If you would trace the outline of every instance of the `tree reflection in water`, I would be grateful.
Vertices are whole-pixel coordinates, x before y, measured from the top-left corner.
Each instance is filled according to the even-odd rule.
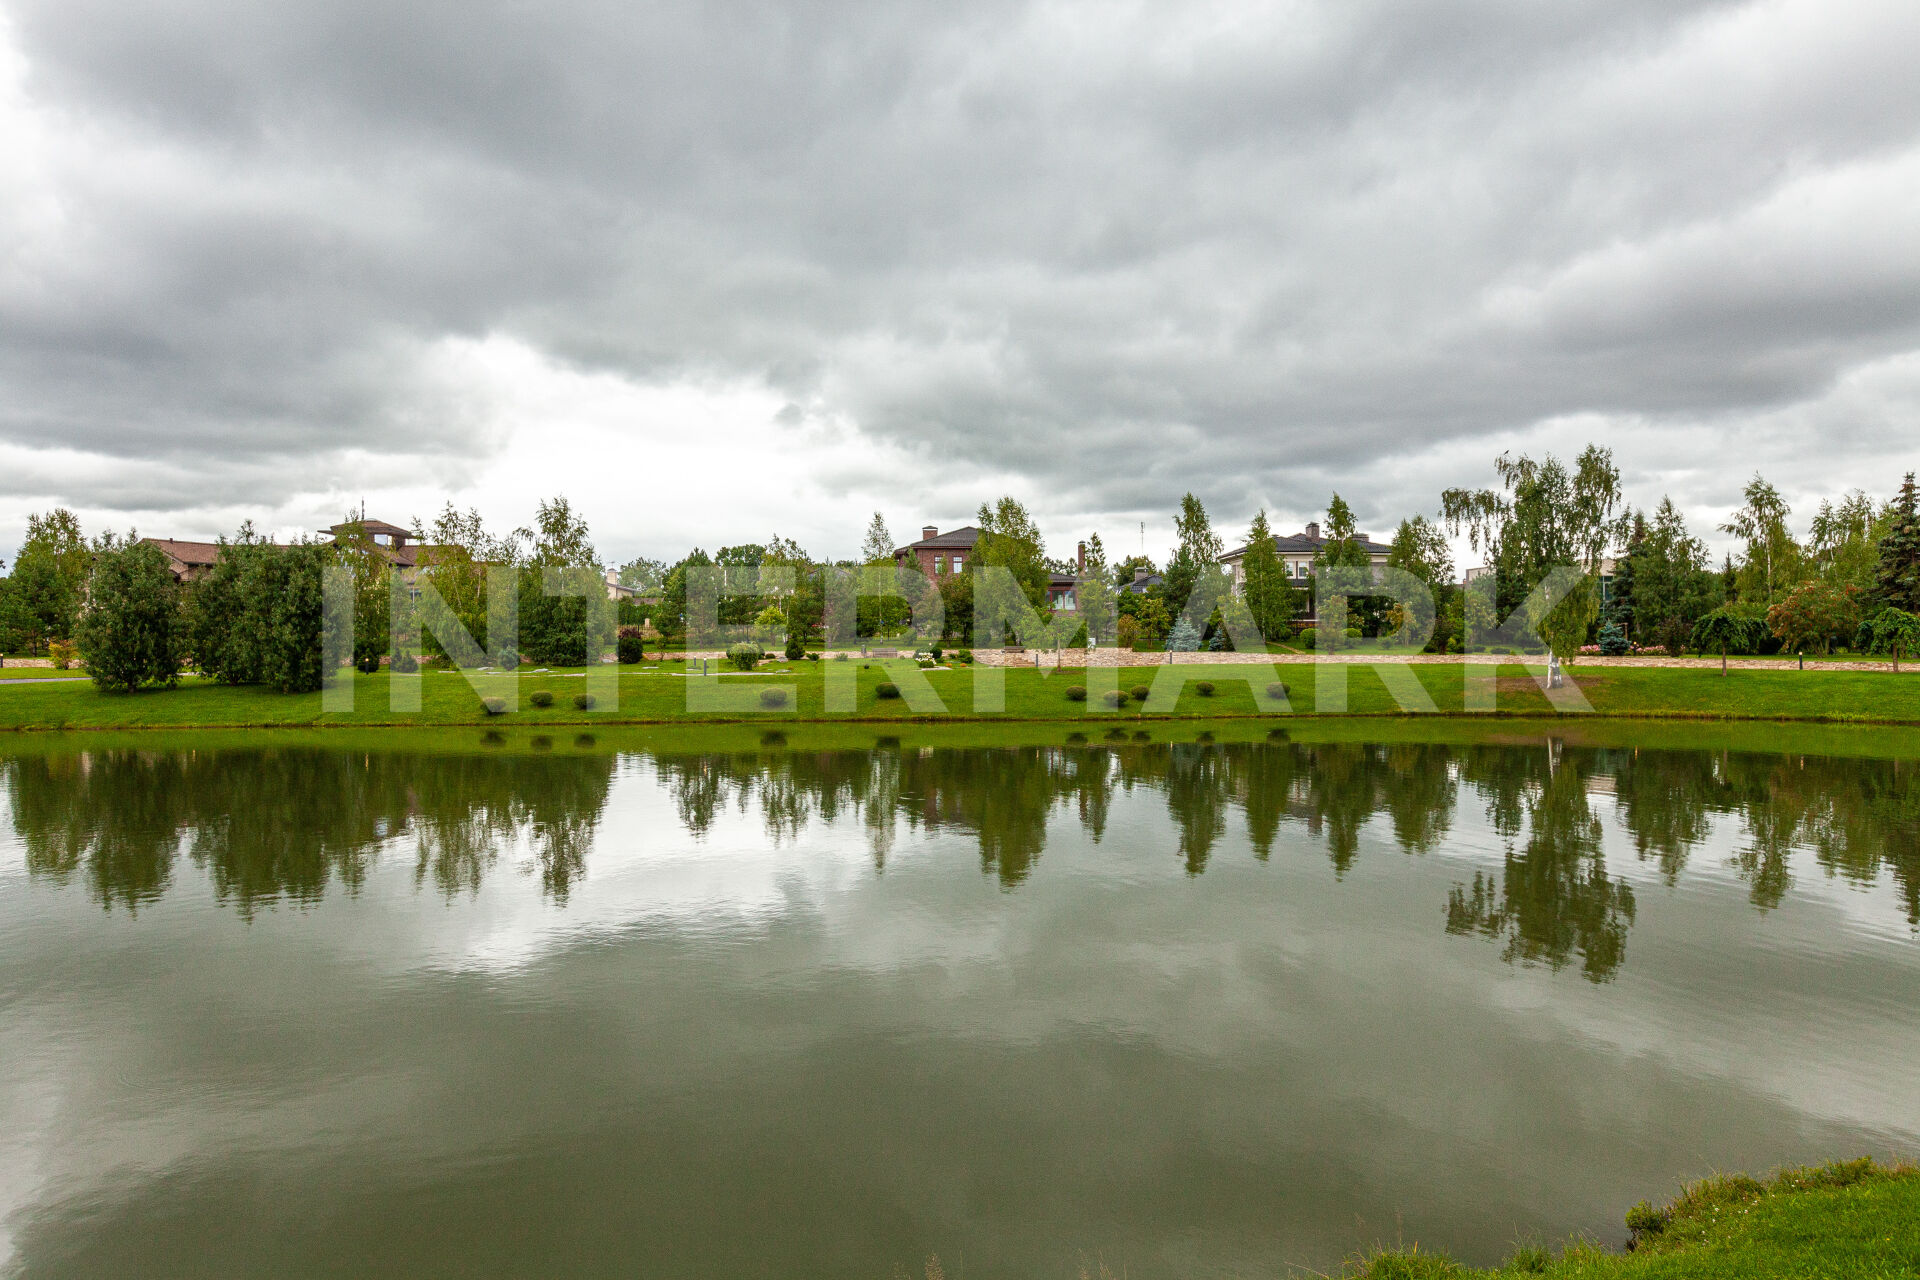
[[[1285,828],[1326,855],[1337,878],[1356,865],[1369,826],[1410,855],[1444,846],[1463,795],[1474,794],[1507,849],[1501,867],[1454,886],[1444,915],[1448,932],[1496,940],[1509,962],[1578,967],[1589,980],[1605,981],[1622,965],[1636,906],[1631,888],[1605,865],[1600,807],[1607,803],[1637,852],[1672,885],[1719,825],[1757,908],[1773,908],[1791,891],[1790,854],[1806,849],[1826,873],[1865,886],[1891,874],[1911,924],[1920,925],[1920,789],[1911,766],[1897,761],[1526,745],[1300,744],[1282,737],[1260,744],[1085,742],[1064,748],[916,749],[885,740],[872,750],[793,752],[771,743],[752,753],[649,758],[686,834],[702,839],[725,812],[756,815],[774,847],[792,843],[814,822],[863,830],[876,873],[884,871],[903,833],[964,832],[976,843],[982,870],[1011,892],[1035,873],[1053,821],[1075,822],[1096,844],[1108,833],[1120,798],[1152,792],[1166,806],[1175,858],[1188,876],[1204,875],[1238,816],[1254,859],[1268,861]],[[332,885],[352,894],[388,847],[412,851],[416,886],[450,897],[475,893],[506,851],[524,847],[544,894],[562,904],[584,873],[618,763],[615,754],[374,754],[307,747],[209,751],[111,750],[0,759],[30,876],[45,883],[79,882],[103,908],[135,911],[167,891],[181,855],[203,868],[218,899],[246,917],[269,902],[317,903]]]

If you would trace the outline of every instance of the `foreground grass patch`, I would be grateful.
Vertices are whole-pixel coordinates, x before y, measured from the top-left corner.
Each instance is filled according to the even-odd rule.
[[[1713,1178],[1690,1186],[1667,1208],[1639,1205],[1626,1216],[1634,1246],[1624,1255],[1578,1243],[1555,1255],[1539,1248],[1522,1248],[1498,1271],[1463,1267],[1442,1255],[1414,1249],[1378,1253],[1355,1262],[1344,1273],[1355,1280],[1459,1280],[1532,1274],[1560,1280],[1754,1280],[1793,1277],[1874,1280],[1920,1276],[1920,1170],[1910,1166],[1884,1167],[1864,1159],[1812,1168],[1784,1170],[1765,1182],[1741,1175]]]

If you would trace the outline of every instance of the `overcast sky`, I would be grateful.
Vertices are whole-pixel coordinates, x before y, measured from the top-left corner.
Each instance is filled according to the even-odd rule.
[[[648,4],[531,0],[0,0],[0,553],[10,560],[28,512],[66,504],[98,527],[206,538],[248,519],[283,534],[332,524],[350,505],[404,524],[452,499],[510,527],[557,491],[574,498],[610,559],[788,535],[818,555],[851,554],[875,508],[903,540],[1009,491],[1034,507],[1056,555],[1098,530],[1115,552],[1163,552],[1179,495],[1193,489],[1231,539],[1262,504],[1290,531],[1342,492],[1372,533],[1435,507],[1445,484],[1487,484],[1498,452],[1613,446],[1635,504],[1672,494],[1706,532],[1756,467],[1785,488],[1800,527],[1820,497],[1859,487],[1884,496],[1920,458],[1920,11],[1913,0],[1177,3]]]

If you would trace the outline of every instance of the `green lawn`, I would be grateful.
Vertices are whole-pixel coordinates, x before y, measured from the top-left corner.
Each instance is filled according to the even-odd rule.
[[[1667,1209],[1629,1214],[1629,1225],[1645,1223],[1637,1249],[1623,1255],[1577,1243],[1556,1256],[1537,1248],[1519,1249],[1501,1271],[1464,1268],[1441,1256],[1414,1250],[1378,1254],[1353,1264],[1346,1274],[1366,1280],[1490,1280],[1495,1276],[1538,1275],[1554,1280],[1742,1280],[1829,1277],[1833,1280],[1890,1280],[1894,1277],[1920,1277],[1920,1170],[1879,1168],[1863,1160],[1805,1170],[1787,1170],[1765,1183],[1739,1176],[1709,1180],[1691,1187]]]
[[[0,684],[0,729],[308,725],[592,724],[742,721],[771,725],[821,719],[898,720],[972,718],[1105,724],[1154,718],[1398,713],[1402,709],[1374,669],[1343,665],[1281,665],[1279,675],[1291,688],[1286,708],[1255,705],[1270,676],[1257,667],[1250,687],[1247,667],[1194,665],[1043,674],[1027,668],[1004,672],[1004,709],[976,705],[974,669],[925,672],[927,700],[912,697],[913,664],[780,662],[758,673],[724,675],[702,685],[671,663],[653,670],[618,669],[618,701],[605,695],[594,711],[575,710],[571,700],[588,685],[581,671],[520,675],[520,709],[490,721],[466,678],[443,671],[421,676],[422,706],[417,713],[392,709],[387,675],[353,676],[354,711],[323,714],[320,694],[284,695],[259,688],[213,685],[189,676],[177,688],[124,695],[102,693],[89,684],[20,680]],[[1592,709],[1604,716],[1796,720],[1920,725],[1920,675],[1842,671],[1735,671],[1727,677],[1707,668],[1576,668],[1571,670]],[[1442,714],[1464,711],[1463,668],[1453,663],[1394,667]],[[1502,715],[1553,716],[1570,724],[1584,716],[1559,715],[1521,667],[1498,667],[1497,711]],[[1102,678],[1124,689],[1168,682],[1154,701],[1111,712],[1098,704]],[[828,666],[857,686],[851,711],[828,711],[824,683]],[[688,700],[717,690],[745,690],[745,706],[699,708]],[[758,706],[756,690],[773,685],[791,689],[789,707],[771,713]],[[881,701],[875,688],[886,679],[899,681],[909,698]],[[1345,708],[1323,695],[1320,681],[1346,682]],[[538,711],[526,699],[539,689],[553,693],[555,706]],[[1084,682],[1095,692],[1088,702],[1068,701],[1065,690]],[[1215,694],[1205,697],[1194,682],[1213,681]]]

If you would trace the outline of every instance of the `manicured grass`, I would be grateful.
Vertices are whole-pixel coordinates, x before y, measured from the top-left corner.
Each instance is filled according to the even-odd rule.
[[[1920,1171],[1910,1167],[1883,1168],[1862,1160],[1817,1168],[1786,1170],[1765,1182],[1741,1176],[1715,1178],[1690,1186],[1670,1207],[1657,1211],[1642,1207],[1628,1215],[1629,1226],[1641,1226],[1635,1250],[1621,1255],[1586,1244],[1574,1244],[1556,1256],[1539,1248],[1520,1249],[1501,1270],[1464,1268],[1441,1255],[1414,1250],[1379,1253],[1352,1264],[1346,1274],[1366,1280],[1464,1280],[1532,1274],[1562,1280],[1771,1280],[1787,1277],[1881,1280],[1920,1276]]]
[[[0,680],[26,680],[58,678],[74,678],[87,679],[86,670],[77,667],[65,670],[49,667],[10,666],[0,667]]]
[[[0,689],[0,729],[321,725],[549,724],[674,723],[739,720],[771,725],[817,719],[901,720],[967,718],[1103,723],[1170,716],[1205,718],[1318,714],[1395,715],[1403,710],[1374,668],[1344,664],[1282,665],[1276,670],[1290,688],[1287,711],[1255,704],[1273,669],[1205,664],[1043,673],[1028,668],[1004,671],[1004,707],[978,702],[975,668],[920,672],[910,663],[776,663],[753,674],[726,674],[700,685],[676,665],[618,669],[618,700],[603,692],[594,711],[574,709],[573,698],[588,686],[582,672],[520,673],[518,710],[490,720],[466,678],[437,670],[421,676],[421,711],[392,710],[388,675],[352,675],[353,711],[323,713],[321,694],[283,695],[262,688],[223,686],[188,677],[175,689],[108,695],[88,683],[12,682]],[[1736,671],[1724,677],[1714,668],[1575,668],[1570,671],[1593,710],[1603,716],[1794,720],[1920,725],[1920,676],[1867,671]],[[1558,714],[1522,667],[1497,667],[1497,710],[1501,715],[1551,716],[1571,726],[1585,717]],[[1395,667],[1397,676],[1415,681],[1441,713],[1461,714],[1465,699],[1463,668],[1452,663]],[[1104,680],[1122,689],[1161,682],[1165,697],[1111,711],[1100,703]],[[852,710],[828,710],[825,686],[829,665],[856,687]],[[790,709],[769,712],[757,705],[757,689],[774,685],[791,685],[795,696]],[[715,690],[740,690],[744,706],[701,709],[689,697]],[[896,700],[876,699],[875,687],[885,679],[898,682],[909,696]],[[526,700],[537,689],[554,693],[554,706],[535,710]],[[935,701],[916,704],[913,685],[922,673]],[[1085,685],[1092,695],[1083,703],[1067,699],[1069,685]],[[1195,687],[1202,679],[1216,686],[1212,697]],[[1344,684],[1344,708],[1329,695]]]

